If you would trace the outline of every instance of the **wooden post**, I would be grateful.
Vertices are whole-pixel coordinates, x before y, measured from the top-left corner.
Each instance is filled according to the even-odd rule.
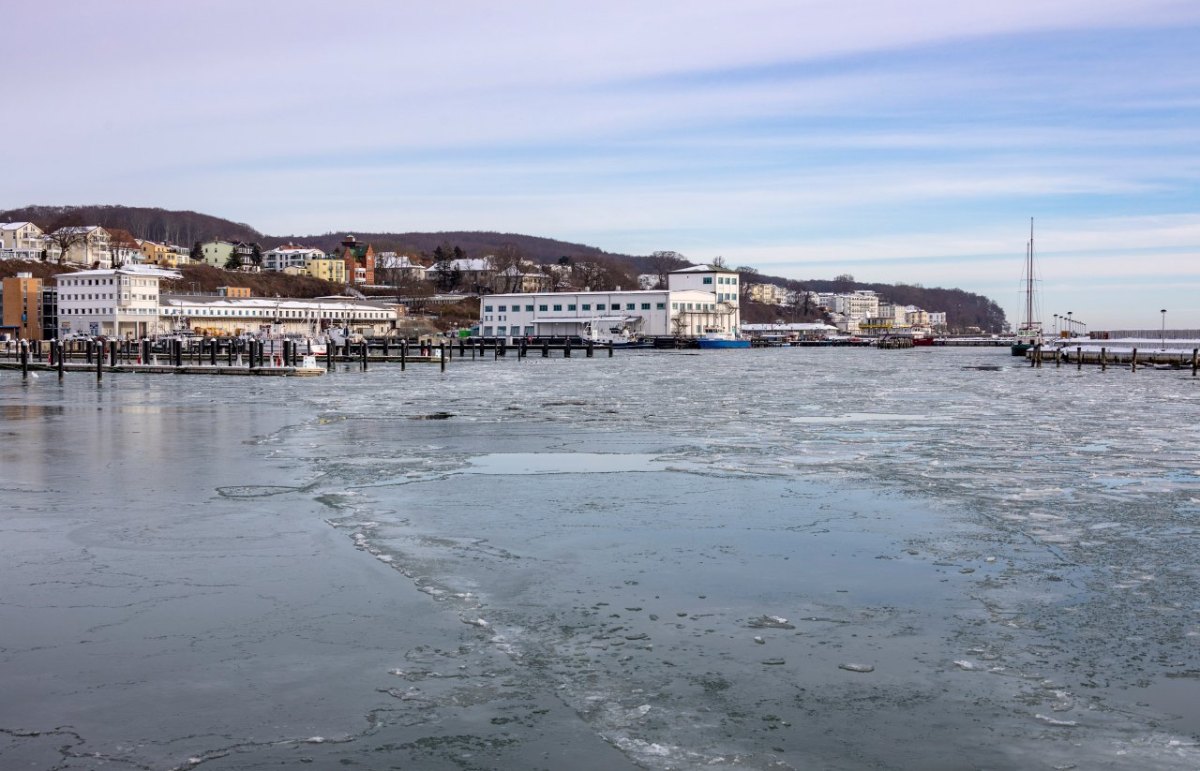
[[[1082,358],[1081,347],[1077,346],[1077,370],[1081,370],[1082,366]]]
[[[61,341],[57,341],[57,351],[56,364],[58,379],[61,381],[64,375],[64,343]]]
[[[1062,350],[1061,346],[1055,349],[1055,360],[1056,368],[1062,367],[1061,366]]]
[[[549,339],[543,339],[542,348],[542,357],[545,358],[549,357]]]
[[[1100,360],[1101,368],[1102,372],[1106,371],[1107,361],[1106,352],[1106,348],[1102,346],[1100,353]]]
[[[327,371],[333,371],[334,367],[334,361],[333,352],[334,344],[331,338],[327,336],[326,339],[326,367]]]
[[[30,355],[28,342],[24,340],[20,340],[18,344],[20,352],[22,379],[25,380],[28,378],[29,361],[29,355]]]
[[[117,366],[118,352],[118,342],[114,340],[109,342],[109,351],[110,367],[114,368]]]
[[[1133,348],[1132,352],[1131,361],[1131,371],[1136,371],[1137,367],[1137,349]]]
[[[612,343],[609,343],[607,347],[608,347],[608,357],[612,359],[614,347]]]
[[[460,358],[464,356],[465,348],[465,339],[459,336],[458,341],[458,353]]]
[[[571,346],[569,338],[564,338],[564,349],[563,347],[564,358],[571,358]]]
[[[592,341],[588,341],[586,348],[586,358],[593,358],[594,354],[594,346]]]
[[[365,372],[368,368],[368,345],[366,340],[364,339],[361,346],[361,369]]]
[[[95,357],[96,371],[96,378],[98,384],[102,379],[103,353],[100,349]]]
[[[1200,353],[1200,349],[1194,348],[1191,359],[1192,376],[1195,377],[1197,374],[1198,364],[1200,364],[1200,360],[1198,360],[1198,353]]]
[[[218,345],[218,340],[214,336],[210,341],[210,365],[215,367],[217,363]]]
[[[445,373],[447,361],[447,350],[444,342],[439,344],[440,371]]]

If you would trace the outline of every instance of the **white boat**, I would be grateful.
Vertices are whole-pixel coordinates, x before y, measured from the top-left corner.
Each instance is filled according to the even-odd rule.
[[[1022,311],[1023,317],[1011,346],[1012,356],[1023,356],[1028,349],[1044,344],[1042,324],[1037,317],[1040,311],[1036,298],[1034,255],[1033,217],[1030,222],[1030,237],[1027,245],[1023,279],[1025,299]]]
[[[625,319],[592,318],[582,326],[581,335],[583,342],[616,347],[634,347],[645,344],[643,337],[636,329],[640,324],[640,319],[635,322],[631,322]]]

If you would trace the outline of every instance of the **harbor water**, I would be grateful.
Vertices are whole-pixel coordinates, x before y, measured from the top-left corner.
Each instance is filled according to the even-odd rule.
[[[256,769],[289,767],[387,769],[1194,769],[1200,767],[1200,522],[1200,382],[1185,371],[1031,368],[1004,349],[787,349],[619,353],[614,357],[453,361],[447,369],[378,365],[305,380],[136,375],[32,377],[0,372],[0,769]]]

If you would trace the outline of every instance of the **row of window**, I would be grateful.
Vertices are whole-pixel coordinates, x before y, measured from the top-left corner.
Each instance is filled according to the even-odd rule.
[[[343,319],[349,316],[356,319],[389,319],[394,316],[388,312],[366,311],[355,311],[350,313],[335,311],[312,311],[285,309],[276,310],[270,309],[189,308],[162,308],[162,314],[166,316],[228,316],[272,318],[300,318]]]
[[[567,312],[586,311],[592,311],[594,305],[588,302],[581,304],[565,304]],[[549,312],[551,307],[556,312],[563,312],[564,304],[541,304],[536,307],[539,312]],[[605,311],[610,309],[608,303],[595,303],[594,311]],[[626,303],[624,309],[631,311],[639,309],[639,303]],[[621,303],[611,303],[611,311],[622,311]],[[508,305],[500,305],[496,307],[496,312],[508,312]],[[665,303],[659,302],[654,304],[656,310],[665,310]],[[640,303],[641,310],[651,310],[651,303]],[[521,312],[522,305],[512,305],[510,309],[514,312]],[[524,305],[524,312],[534,312],[534,305]],[[489,313],[493,312],[493,306],[485,305],[484,312]]]
[[[720,284],[737,285],[737,276],[717,276],[717,283]],[[713,284],[713,276],[704,276],[702,283],[706,285],[710,285]]]

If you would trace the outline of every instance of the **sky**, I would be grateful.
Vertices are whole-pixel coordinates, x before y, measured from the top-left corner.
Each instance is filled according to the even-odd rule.
[[[0,52],[5,62],[0,209],[35,204],[118,204],[195,210],[243,222],[268,233],[488,230],[551,237],[635,255],[671,249],[698,263],[720,256],[730,265],[800,280],[850,274],[860,281],[963,288],[995,299],[1016,325],[1023,302],[1022,267],[1033,218],[1041,320],[1049,327],[1069,312],[1091,330],[1159,328],[1200,329],[1200,2],[1164,0],[1007,0],[1001,4],[952,0],[658,0],[447,2],[264,0],[6,0]]]

